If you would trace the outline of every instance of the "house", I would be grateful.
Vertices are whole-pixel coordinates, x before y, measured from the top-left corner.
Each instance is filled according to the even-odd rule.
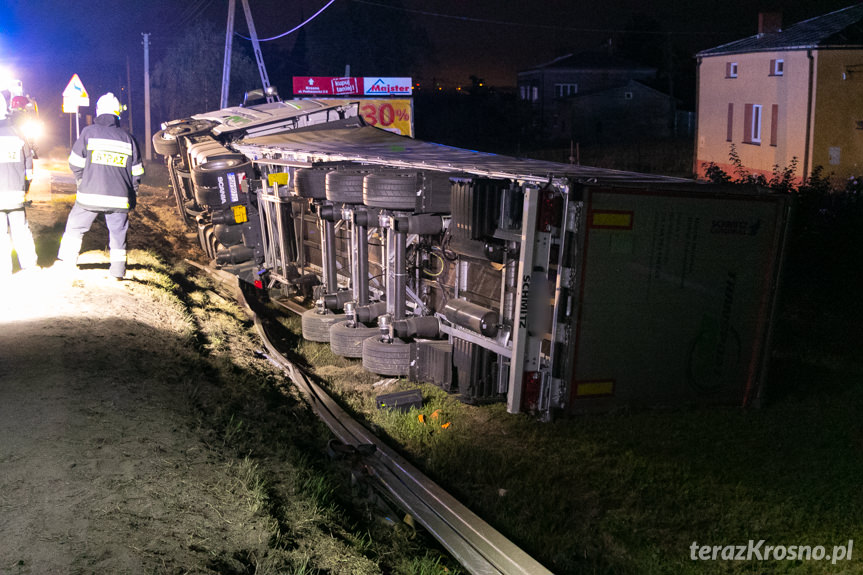
[[[586,144],[667,138],[672,134],[673,126],[670,119],[674,118],[677,102],[667,94],[636,80],[630,80],[625,84],[581,93],[558,99],[555,103],[555,123],[552,127],[552,137]]]
[[[618,113],[625,108],[631,110],[640,104],[636,94],[641,95],[649,82],[656,78],[657,69],[631,62],[606,51],[564,55],[552,61],[518,73],[518,87],[520,99],[530,103],[536,113],[538,127],[544,136],[557,139],[581,138],[582,134],[569,131],[574,127],[583,126],[587,129],[583,134],[586,139],[604,133],[605,127],[615,124]],[[580,102],[586,102],[581,95],[591,95],[592,114],[577,109]],[[597,105],[596,95],[604,94],[615,101]],[[585,117],[598,113],[589,122]]]
[[[713,162],[733,176],[734,170],[729,155],[733,146],[743,166],[752,174],[772,175],[775,166],[781,170],[796,163],[798,179],[806,178],[820,165],[823,175],[841,178],[863,174],[863,3],[798,23],[783,30],[777,14],[761,14],[756,35],[697,53],[698,82],[695,173],[703,176],[707,162]]]

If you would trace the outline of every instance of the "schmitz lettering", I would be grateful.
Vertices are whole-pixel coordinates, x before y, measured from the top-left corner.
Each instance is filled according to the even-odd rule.
[[[522,291],[520,299],[520,307],[519,328],[526,328],[527,326],[528,303],[530,294],[530,289],[531,275],[524,275],[522,279]]]

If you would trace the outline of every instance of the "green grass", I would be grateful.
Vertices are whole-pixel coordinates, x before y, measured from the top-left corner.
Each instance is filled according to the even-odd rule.
[[[225,465],[235,480],[215,487],[226,500],[238,500],[255,516],[263,517],[268,533],[265,551],[241,557],[213,556],[207,568],[215,572],[232,572],[238,564],[258,574],[307,573],[377,574],[458,573],[457,565],[425,537],[409,537],[406,529],[363,517],[362,507],[350,488],[350,470],[326,457],[326,445],[331,436],[280,372],[253,353],[259,344],[253,334],[251,321],[239,307],[214,291],[212,281],[184,264],[173,266],[148,251],[132,250],[129,258],[130,283],[169,310],[161,322],[174,318],[166,328],[181,335],[176,353],[185,356],[185,371],[165,373],[163,378],[182,387],[198,433],[207,446],[224,454]]]
[[[692,407],[669,410],[623,409],[613,413],[565,417],[544,424],[528,416],[507,414],[503,405],[467,406],[433,386],[401,381],[384,389],[372,387],[376,376],[355,377],[358,361],[332,357],[326,345],[303,342],[299,346],[324,385],[381,436],[408,455],[424,471],[556,574],[794,573],[863,573],[863,416],[863,345],[859,336],[859,282],[847,278],[848,293],[834,297],[816,296],[803,283],[789,286],[780,317],[765,406],[759,409]],[[690,545],[744,545],[762,539],[769,545],[824,545],[828,550],[853,540],[858,544],[851,561],[692,561]],[[376,394],[417,387],[423,391],[424,406],[404,412],[376,409]]]
[[[429,475],[556,574],[863,573],[863,417],[863,348],[860,337],[860,297],[858,232],[848,241],[827,246],[809,242],[809,258],[791,258],[765,404],[761,409],[683,408],[672,410],[620,410],[613,413],[561,418],[549,423],[506,413],[503,405],[468,406],[435,387],[403,381],[386,387],[373,385],[382,378],[363,372],[359,361],[333,356],[328,346],[301,340],[299,316],[286,316],[284,322],[297,359],[352,412],[409,457]],[[239,365],[227,357],[249,327],[232,312],[206,312],[218,302],[189,285],[185,302],[194,318],[199,341],[211,342],[204,375],[218,383],[214,388],[189,380],[190,398],[200,404],[200,425],[229,450],[253,468],[245,484],[274,524],[274,548],[283,553],[280,568],[274,563],[259,572],[326,573],[326,555],[335,551],[320,538],[321,550],[292,545],[299,537],[342,516],[335,538],[392,573],[442,573],[456,568],[436,550],[425,554],[409,530],[366,521],[348,485],[350,471],[321,457],[329,433],[303,410],[297,393],[259,365]],[[852,561],[692,561],[690,544],[741,545],[761,538],[769,545],[840,545],[852,538],[857,545]],[[423,391],[423,407],[403,412],[376,409],[375,395],[417,387]],[[848,266],[833,276],[819,257]]]

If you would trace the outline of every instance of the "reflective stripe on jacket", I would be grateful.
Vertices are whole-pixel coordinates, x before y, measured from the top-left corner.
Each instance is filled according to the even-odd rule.
[[[19,209],[23,207],[25,199],[26,182],[31,179],[33,164],[31,150],[24,140],[18,133],[9,120],[1,120],[0,125],[0,210],[6,210]]]
[[[84,128],[80,136],[73,146],[69,158],[69,164],[79,184],[76,200],[82,207],[99,211],[128,210],[130,206],[130,201],[137,192],[144,170],[137,143],[129,133],[117,125],[116,117],[110,114],[104,114],[97,117],[96,123]]]

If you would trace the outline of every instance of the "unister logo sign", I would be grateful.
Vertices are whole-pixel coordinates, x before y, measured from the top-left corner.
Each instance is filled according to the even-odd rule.
[[[401,77],[397,78],[389,77],[364,77],[364,95],[412,95],[412,79],[409,77]]]

